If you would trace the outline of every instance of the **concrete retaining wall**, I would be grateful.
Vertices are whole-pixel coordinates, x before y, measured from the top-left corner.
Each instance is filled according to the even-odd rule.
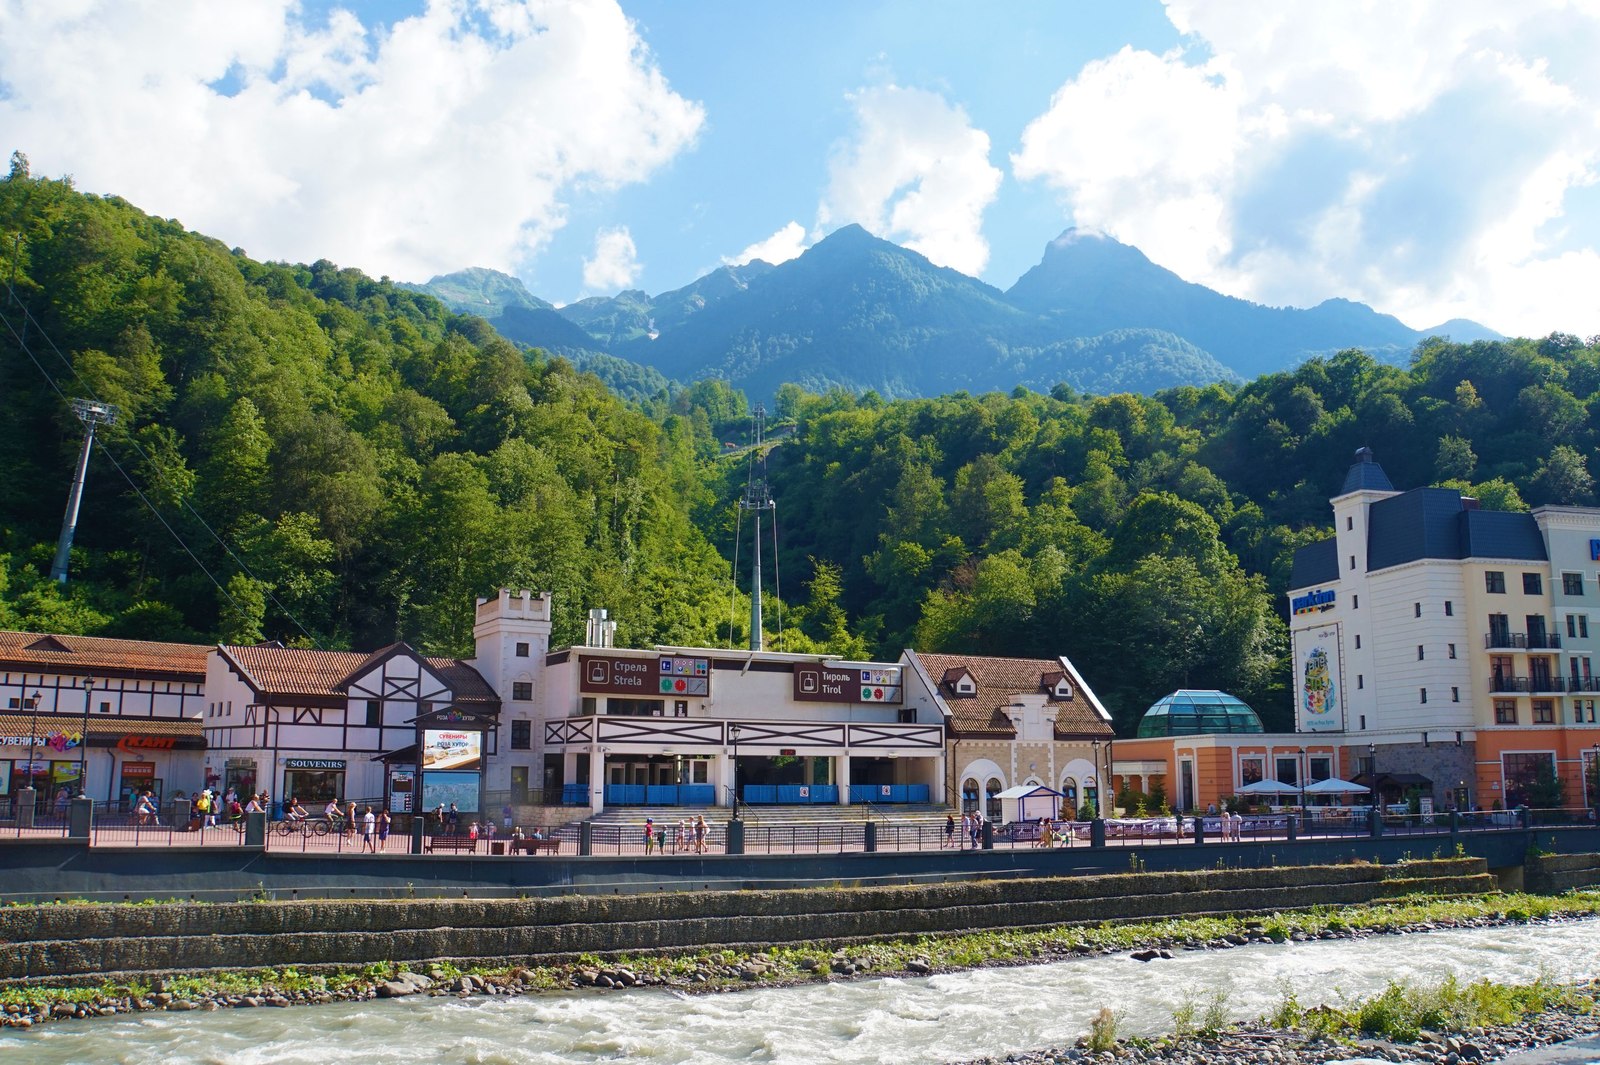
[[[1525,884],[1530,892],[1545,894],[1556,894],[1575,889],[1600,887],[1600,854],[1529,856],[1525,869]]]
[[[1354,865],[1165,873],[840,890],[700,892],[522,899],[132,906],[67,905],[0,909],[0,981],[120,978],[126,974],[280,967],[356,967],[377,962],[443,959],[482,964],[535,963],[570,959],[580,954],[648,953],[813,942],[832,943],[969,931],[1358,903],[1410,894],[1456,895],[1494,890],[1483,860],[1461,859],[1390,866]]]

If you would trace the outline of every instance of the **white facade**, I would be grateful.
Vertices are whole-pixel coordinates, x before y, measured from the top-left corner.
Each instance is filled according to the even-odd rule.
[[[204,646],[0,631],[0,797],[8,796],[32,780],[39,798],[52,798],[64,789],[84,792],[101,804],[122,805],[130,793],[150,789],[163,798],[203,787],[200,718],[203,708]],[[88,779],[79,782],[80,766]]]

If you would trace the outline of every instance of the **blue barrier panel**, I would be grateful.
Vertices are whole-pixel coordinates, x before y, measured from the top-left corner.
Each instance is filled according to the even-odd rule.
[[[839,800],[838,785],[812,785],[810,801],[816,804],[837,804]]]
[[[915,784],[907,786],[908,794],[907,802],[918,804],[926,804],[929,800],[929,785],[925,784]]]
[[[872,785],[851,784],[849,792],[849,801],[853,804],[858,804],[878,801],[880,796],[878,786]]]
[[[607,805],[643,805],[646,800],[646,786],[640,785],[606,785],[604,791],[604,800]]]
[[[679,785],[651,785],[646,787],[645,803],[652,805],[677,805],[679,801]]]
[[[772,804],[778,802],[777,787],[769,785],[745,785],[742,791],[741,799],[745,804]]]
[[[563,785],[561,795],[561,805],[587,805],[589,801],[589,785],[585,783],[573,783]]]
[[[684,805],[715,805],[716,791],[714,784],[690,784],[681,786],[680,790],[682,794],[680,802]]]

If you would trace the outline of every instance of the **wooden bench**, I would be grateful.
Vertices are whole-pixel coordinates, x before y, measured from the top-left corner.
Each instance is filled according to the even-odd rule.
[[[513,841],[513,847],[529,854],[542,852],[549,853],[558,853],[561,842],[559,838],[536,839],[532,838],[525,838],[519,841]]]
[[[479,840],[466,836],[436,836],[428,838],[425,844],[425,852],[444,851],[449,851],[457,853],[464,851],[475,852]]]

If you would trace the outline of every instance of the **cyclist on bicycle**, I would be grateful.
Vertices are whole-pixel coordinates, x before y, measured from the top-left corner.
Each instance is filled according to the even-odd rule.
[[[331,822],[339,821],[342,816],[338,798],[331,798],[325,806],[323,814],[324,818]]]
[[[308,815],[304,807],[295,799],[291,798],[289,805],[285,812],[284,817],[286,821],[300,822],[304,821]]]

